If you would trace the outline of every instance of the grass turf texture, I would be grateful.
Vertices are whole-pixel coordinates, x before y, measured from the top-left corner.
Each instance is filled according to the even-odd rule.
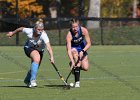
[[[23,82],[24,76],[25,76],[30,65],[30,59],[25,56],[23,51],[23,47],[6,46],[2,46],[0,50],[0,100],[139,100],[140,98],[140,64],[139,60],[140,56],[140,46],[137,45],[133,46],[94,46],[89,49],[89,59],[90,67],[88,72],[81,72],[81,88],[73,88],[69,90],[63,89],[63,82],[59,78],[56,72],[53,67],[49,62],[48,54],[44,53],[44,58],[40,67],[37,78],[38,87],[33,89],[27,88]],[[66,56],[66,48],[63,46],[53,46],[55,61],[57,67],[65,79],[69,73],[69,69],[68,62],[69,64],[68,56]],[[73,76],[71,75],[68,82],[73,82]]]

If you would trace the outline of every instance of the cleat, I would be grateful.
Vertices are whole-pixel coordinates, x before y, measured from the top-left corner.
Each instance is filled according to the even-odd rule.
[[[74,87],[77,88],[81,87],[80,86],[80,82],[78,82],[80,81],[76,82]]]
[[[36,80],[32,80],[27,86],[30,88],[34,87],[38,87],[37,86]]]

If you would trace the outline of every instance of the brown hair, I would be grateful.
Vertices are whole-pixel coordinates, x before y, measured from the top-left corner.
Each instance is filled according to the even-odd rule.
[[[74,23],[78,23],[79,25],[79,19],[78,18],[74,18],[70,20],[70,25],[72,25]]]

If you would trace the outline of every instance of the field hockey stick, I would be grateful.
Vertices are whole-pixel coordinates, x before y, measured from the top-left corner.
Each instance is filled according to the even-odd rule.
[[[66,79],[66,82],[68,82],[68,80],[74,69],[74,66],[71,71],[69,73]]]
[[[56,71],[60,78],[63,82],[65,85],[66,87],[67,85],[69,89],[69,86],[65,80],[64,80],[63,76],[62,76],[54,63],[51,63]]]
[[[66,79],[66,82],[68,82],[68,80],[74,69],[74,66],[69,73]],[[84,54],[83,56],[80,60],[80,57],[78,57],[78,61],[76,62],[75,66],[77,66],[78,62],[82,60],[84,60],[82,59],[86,56]]]

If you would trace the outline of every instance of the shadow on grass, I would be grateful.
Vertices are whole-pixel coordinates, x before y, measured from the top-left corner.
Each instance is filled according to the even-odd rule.
[[[45,87],[56,88],[62,88],[66,86],[64,85],[44,85]]]
[[[66,85],[44,85],[44,86],[55,89],[60,89],[69,90],[71,88],[66,86]]]
[[[0,88],[5,88],[6,87],[6,88],[30,88],[26,86],[0,86]],[[32,89],[35,89],[35,88],[45,88],[41,86],[37,86],[37,87],[32,87]],[[30,89],[31,89],[31,88]]]
[[[36,88],[42,88],[47,87],[53,89],[58,89],[69,90],[71,88],[64,85],[45,85],[43,86],[32,87],[33,89]],[[17,85],[19,86],[0,86],[0,88],[30,88],[26,86],[21,86]]]

